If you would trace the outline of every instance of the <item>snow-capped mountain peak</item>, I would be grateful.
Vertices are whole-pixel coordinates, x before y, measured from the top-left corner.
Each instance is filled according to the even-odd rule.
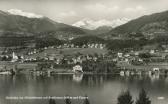
[[[114,28],[123,24],[128,23],[126,22],[131,21],[129,19],[125,18],[118,19],[110,21],[105,19],[100,20],[96,21],[92,20],[87,18],[88,19],[84,19],[73,24],[71,25],[82,28],[87,29],[93,30],[103,26],[106,26]]]
[[[43,18],[43,16],[42,15],[38,15],[33,13],[25,12],[21,10],[17,9],[11,9],[7,11],[9,13],[13,15],[18,15],[30,18]]]

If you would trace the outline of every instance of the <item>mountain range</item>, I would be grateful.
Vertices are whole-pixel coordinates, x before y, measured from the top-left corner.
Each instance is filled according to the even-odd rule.
[[[44,16],[33,14],[35,13],[30,13],[24,12],[20,10],[10,10],[6,12],[2,11],[0,11],[0,36],[9,35],[14,34],[16,34],[12,36],[37,36],[35,35],[42,33],[40,34],[51,33],[56,35],[54,36],[58,36],[61,32],[61,35],[65,36],[69,35],[82,35],[86,33],[80,28],[68,25],[63,23],[59,23],[52,20]]]
[[[156,13],[149,15],[145,15],[136,19],[132,20],[127,23],[117,27],[113,29],[108,33],[112,34],[115,33],[119,34],[123,34],[135,32],[149,33],[152,34],[150,33],[161,32],[168,33],[168,11],[163,11],[165,12]]]
[[[120,18],[122,19],[118,19],[110,21],[105,19],[99,20],[97,21],[89,19],[82,19],[82,20],[75,22],[77,23],[72,24],[72,26],[74,26],[82,28],[91,30],[95,30],[101,27],[106,27],[111,28],[111,29],[124,24],[128,22],[129,21],[131,21],[129,19],[125,18]]]
[[[150,15],[146,15],[133,20],[126,19],[126,18],[114,20],[112,21],[104,20],[100,20],[96,21],[89,19],[84,19],[75,23],[71,25],[63,24],[65,23],[56,22],[44,16],[32,13],[24,12],[20,10],[11,9],[13,10],[5,11],[0,11],[0,38],[3,37],[11,37],[7,40],[7,39],[4,41],[10,41],[12,36],[13,37],[34,37],[39,38],[44,37],[42,38],[49,37],[56,38],[65,40],[66,39],[80,37],[78,36],[94,35],[109,39],[108,37],[113,35],[114,34],[116,35],[114,36],[128,34],[133,32],[150,33],[160,32],[164,32],[168,33],[168,11],[161,12],[159,13],[155,13]]]

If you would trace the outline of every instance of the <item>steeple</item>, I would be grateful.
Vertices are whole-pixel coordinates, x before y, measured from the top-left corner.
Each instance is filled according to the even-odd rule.
[[[12,62],[16,62],[18,60],[18,56],[16,55],[15,54],[13,51],[12,56]]]

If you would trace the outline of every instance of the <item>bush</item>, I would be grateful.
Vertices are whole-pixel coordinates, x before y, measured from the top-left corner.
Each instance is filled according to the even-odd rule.
[[[126,92],[122,92],[120,96],[119,94],[118,101],[118,103],[116,104],[133,104],[134,101],[132,100],[132,96],[131,96],[129,91],[127,90]]]
[[[151,100],[150,102],[149,98],[146,93],[144,89],[142,89],[139,95],[139,97],[137,101],[136,100],[136,104],[151,104]]]
[[[90,104],[89,99],[88,100],[87,95],[86,97],[85,95],[86,99],[85,98],[83,104]]]
[[[72,104],[70,99],[68,98],[65,99],[65,104]],[[68,97],[68,96],[67,95],[67,97]]]

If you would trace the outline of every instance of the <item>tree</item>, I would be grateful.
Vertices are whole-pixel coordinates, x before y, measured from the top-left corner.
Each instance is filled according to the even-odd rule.
[[[55,100],[53,99],[49,99],[49,104],[56,104]]]
[[[143,53],[139,54],[140,59],[141,58],[145,58],[146,59],[151,57],[150,53]]]
[[[142,89],[139,95],[139,97],[137,101],[136,100],[136,104],[151,104],[151,100],[150,102],[149,98],[146,93],[144,89]]]
[[[84,100],[83,104],[90,104],[89,100],[87,96],[85,96],[86,98]]]
[[[127,90],[126,92],[122,92],[119,96],[118,99],[118,103],[116,104],[133,104],[134,101],[132,100],[132,96],[131,96],[129,91]]]
[[[72,40],[71,39],[71,43],[75,45],[80,46],[88,44],[97,43],[105,43],[105,40],[96,36],[92,35],[88,36],[84,36],[76,38]]]
[[[70,99],[68,98],[65,99],[65,104],[72,104]],[[68,97],[68,96],[67,95],[67,97]]]

